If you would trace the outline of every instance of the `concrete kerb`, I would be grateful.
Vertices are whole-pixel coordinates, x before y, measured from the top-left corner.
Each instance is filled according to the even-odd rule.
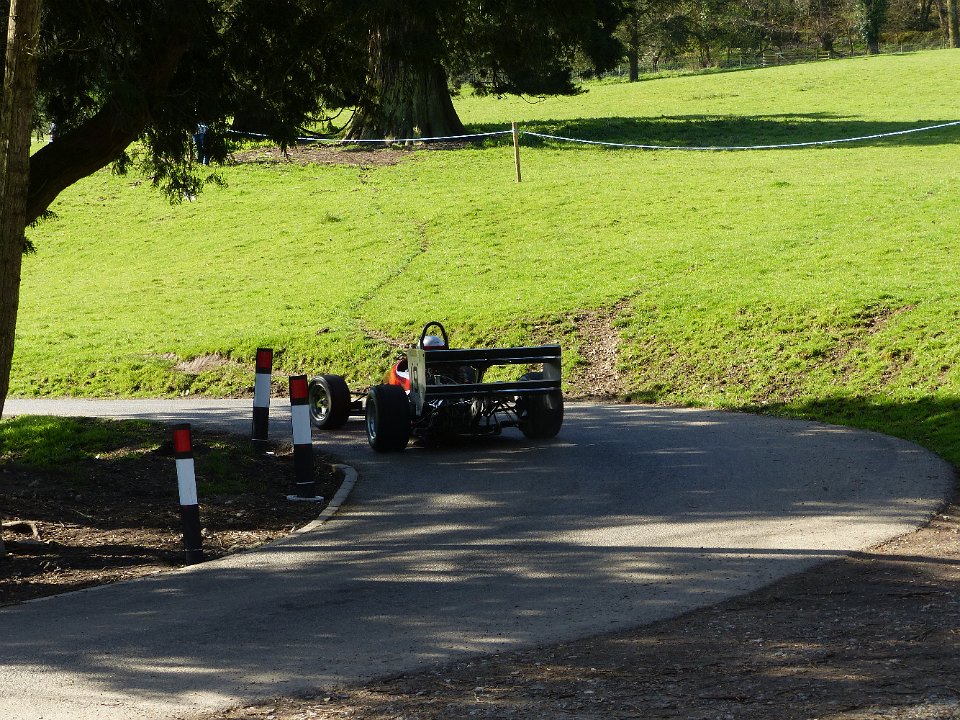
[[[222,557],[178,568],[157,571],[144,576],[101,585],[97,585],[54,595],[20,601],[17,605],[39,603],[51,601],[68,594],[88,594],[106,590],[118,586],[147,581],[157,581],[164,576],[200,572],[212,565],[228,560],[235,555],[253,552],[280,544],[292,537],[307,533],[320,527],[333,517],[348,498],[358,479],[357,469],[345,464],[333,464],[334,471],[343,474],[343,481],[331,501],[315,520],[302,527],[292,530],[288,535],[256,547],[229,554]]]
[[[358,479],[358,473],[356,469],[346,464],[333,464],[334,470],[342,475],[343,479],[339,488],[332,499],[320,514],[317,519],[300,528],[293,531],[291,535],[306,533],[319,528],[334,516],[349,496]]]

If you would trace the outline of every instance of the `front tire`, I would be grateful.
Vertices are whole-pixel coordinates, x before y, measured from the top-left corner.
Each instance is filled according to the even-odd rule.
[[[351,398],[348,386],[344,379],[337,375],[322,375],[311,380],[308,389],[308,398],[311,424],[315,427],[327,430],[332,430],[342,427],[348,420],[351,407]]]
[[[524,436],[530,439],[549,439],[555,437],[559,432],[562,426],[564,414],[563,396],[561,390],[556,390],[543,394],[531,395],[521,399],[520,416],[518,426]],[[543,372],[525,374],[520,380],[543,380]]]
[[[411,427],[409,400],[405,391],[400,386],[383,384],[372,387],[368,393],[366,407],[366,422],[368,441],[371,447],[378,452],[399,452],[405,448],[409,440]]]

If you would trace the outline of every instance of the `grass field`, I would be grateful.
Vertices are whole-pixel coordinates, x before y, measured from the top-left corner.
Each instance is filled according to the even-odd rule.
[[[195,201],[172,207],[146,183],[101,172],[65,192],[53,208],[59,217],[29,234],[38,252],[26,259],[12,388],[15,395],[110,395],[231,394],[251,387],[254,348],[274,346],[278,372],[338,372],[363,385],[380,374],[394,352],[387,338],[406,343],[427,319],[443,320],[459,345],[561,340],[574,379],[589,336],[575,319],[586,312],[610,316],[621,337],[619,370],[633,399],[786,413],[865,426],[920,441],[960,465],[960,275],[957,153],[960,127],[878,141],[810,148],[737,152],[658,152],[579,146],[524,138],[522,184],[514,183],[512,146],[499,141],[459,150],[409,152],[395,165],[242,164],[223,168],[227,188],[211,187]],[[580,97],[537,100],[458,97],[460,117],[474,130],[501,129],[514,120],[527,130],[607,141],[691,146],[787,143],[867,135],[959,120],[960,56],[950,50],[645,81],[593,84]]]

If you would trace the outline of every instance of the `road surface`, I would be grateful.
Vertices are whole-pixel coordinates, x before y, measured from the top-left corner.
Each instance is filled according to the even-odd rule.
[[[360,421],[334,434],[314,433],[317,442],[359,470],[360,480],[344,508],[327,524],[263,549],[149,578],[0,609],[0,717],[10,720],[173,718],[279,695],[297,695],[397,672],[412,671],[466,656],[566,640],[651,622],[758,588],[778,578],[909,531],[926,521],[952,490],[952,467],[916,445],[877,434],[799,421],[710,411],[569,403],[563,431],[555,441],[534,443],[513,432],[435,449],[413,447],[398,455],[376,455],[368,448]],[[249,431],[250,401],[8,401],[5,411],[139,417],[194,424],[196,437],[207,426]],[[288,406],[275,398],[270,437],[289,436]]]

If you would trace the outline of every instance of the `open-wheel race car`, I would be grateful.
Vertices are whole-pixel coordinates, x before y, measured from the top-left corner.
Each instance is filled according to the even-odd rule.
[[[369,444],[377,452],[403,451],[411,438],[426,440],[451,435],[474,435],[499,434],[503,428],[516,427],[529,439],[544,439],[556,436],[563,422],[563,401],[561,389],[561,350],[559,345],[473,349],[450,349],[446,330],[439,322],[430,322],[425,325],[416,344],[391,366],[380,383],[363,392],[351,392],[343,376],[329,374],[316,377],[309,382],[309,402],[311,422],[315,427],[332,430],[343,426],[351,415],[364,415]],[[541,370],[527,371],[516,380],[485,382],[484,378],[490,367],[503,365],[540,366]]]

